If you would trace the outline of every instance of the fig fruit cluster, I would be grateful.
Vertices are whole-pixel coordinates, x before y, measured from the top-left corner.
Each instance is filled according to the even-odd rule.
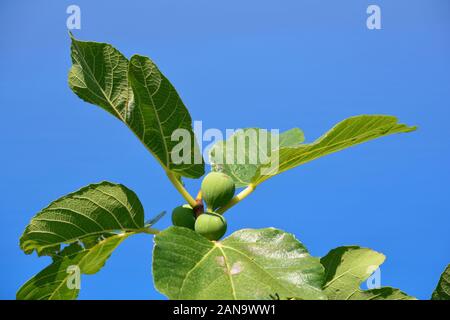
[[[173,225],[191,229],[210,240],[218,241],[224,235],[227,229],[227,221],[222,215],[215,212],[218,209],[224,206],[233,198],[235,191],[235,185],[232,179],[224,173],[216,172],[210,172],[203,180],[201,186],[201,192],[203,200],[205,201],[207,210],[196,217],[194,210],[190,205],[186,204],[175,208],[172,213],[172,221]]]

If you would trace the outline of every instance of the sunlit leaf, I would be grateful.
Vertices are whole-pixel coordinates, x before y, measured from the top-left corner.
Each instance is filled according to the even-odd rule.
[[[370,249],[353,246],[341,247],[331,250],[326,256],[321,259],[321,262],[325,268],[325,272],[324,291],[330,300],[410,300],[414,299],[401,291],[390,287],[383,287],[375,289],[363,290],[359,286],[384,262],[385,256],[377,252]]]
[[[153,262],[153,272],[155,285],[157,289],[171,299],[271,299],[271,296],[286,297],[296,296],[305,299],[325,299],[321,289],[323,278],[323,268],[317,258],[311,257],[305,247],[292,235],[273,228],[255,230],[247,229],[237,231],[222,241],[213,242],[186,228],[172,227],[156,235]]]
[[[264,151],[270,156],[254,164],[223,161],[224,163],[218,165],[217,155],[226,152],[236,155],[231,159],[236,159],[238,154],[245,155],[247,159],[256,152],[260,153],[263,148],[259,144],[255,148],[255,143],[238,146],[236,140],[245,133],[247,129],[234,135],[225,142],[219,142],[212,149],[210,153],[210,160],[213,164],[213,170],[222,171],[232,177],[237,185],[242,187],[250,184],[257,185],[273,176],[326,155],[345,149],[352,146],[378,138],[396,133],[410,132],[415,130],[415,127],[411,127],[398,123],[396,117],[381,115],[362,115],[349,118],[341,122],[313,143],[303,144],[303,140],[298,138],[285,139],[292,136],[293,129],[281,134],[278,148],[269,148]],[[227,147],[235,144],[235,148]]]

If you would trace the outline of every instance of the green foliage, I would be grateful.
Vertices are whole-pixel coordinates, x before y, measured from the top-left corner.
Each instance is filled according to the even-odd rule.
[[[304,134],[300,129],[294,128],[277,135],[263,129],[253,128],[241,129],[235,133],[227,141],[218,141],[210,151],[209,157],[213,170],[224,172],[234,180],[236,187],[244,187],[253,182],[253,178],[261,167],[267,166],[271,160],[271,156],[275,157],[280,148],[289,147],[294,147],[304,142]],[[238,160],[240,155],[243,159],[238,163],[229,163],[228,159]],[[253,145],[262,146],[257,148],[252,148]],[[265,149],[269,150],[266,152],[260,152]],[[272,142],[278,141],[278,145]]]
[[[218,172],[211,172],[206,175],[202,182],[201,187],[202,196],[209,210],[213,211],[225,205],[233,198],[235,191],[235,185],[233,181],[230,177],[225,174]]]
[[[196,178],[201,177],[204,173],[204,165],[198,148],[192,148],[191,162],[187,164],[181,163],[174,163],[170,155],[172,148],[179,143],[171,139],[172,134],[175,129],[186,129],[191,135],[192,147],[195,143],[191,117],[175,89],[149,58],[137,55],[133,56],[129,61],[116,49],[110,45],[103,43],[79,41],[72,37],[71,53],[73,65],[69,74],[69,84],[71,88],[81,99],[92,104],[100,106],[128,126],[144,145],[156,158],[165,170],[172,171],[182,176]]]
[[[277,294],[281,297],[297,296],[306,299],[327,299],[321,290],[323,275],[323,268],[318,259],[310,256],[305,247],[292,235],[276,229],[271,228],[258,230],[246,229],[238,231],[220,242],[212,242],[192,231],[185,228],[170,227],[156,236],[153,263],[153,275],[156,288],[162,293],[171,299],[270,299],[270,295]]]
[[[76,243],[72,244],[53,256],[53,261],[50,265],[26,282],[17,293],[17,300],[69,300],[76,299],[80,290],[76,285],[70,286],[70,279],[73,274],[69,268],[78,267],[80,272],[86,274],[93,274],[97,272],[102,268],[106,261],[117,246],[132,233],[122,233],[120,234],[111,234],[106,237],[99,237],[95,245],[88,247],[84,247]]]
[[[384,256],[372,250],[358,247],[341,247],[333,250],[321,259],[311,256],[303,244],[291,234],[273,228],[240,230],[217,242],[226,232],[227,224],[224,216],[213,212],[204,213],[201,196],[196,201],[184,187],[181,177],[198,178],[204,175],[204,163],[193,135],[191,116],[174,88],[149,58],[134,54],[129,60],[109,44],[79,41],[71,35],[71,56],[73,65],[69,73],[69,85],[75,94],[85,101],[101,107],[126,125],[159,162],[170,181],[189,204],[173,209],[172,220],[175,226],[162,231],[151,228],[163,214],[145,223],[143,207],[135,193],[123,185],[106,182],[89,185],[56,200],[33,217],[20,239],[20,247],[27,254],[50,255],[52,263],[25,283],[17,293],[17,299],[76,299],[80,288],[69,285],[74,275],[69,270],[75,270],[87,275],[98,272],[115,249],[126,238],[137,233],[156,234],[153,254],[153,277],[156,288],[170,299],[269,299],[275,297],[282,299],[414,299],[399,290],[387,287],[362,291],[360,286],[384,260]],[[214,171],[206,176],[201,187],[201,194],[210,210],[224,213],[255,190],[256,186],[272,176],[328,154],[374,139],[396,133],[409,132],[416,129],[399,123],[395,117],[380,115],[361,115],[342,121],[313,143],[305,144],[303,132],[297,128],[278,134],[255,128],[240,130],[226,141],[219,142],[211,149],[210,157]],[[447,267],[433,295],[433,299],[449,299],[449,267]],[[180,145],[174,135],[179,128],[191,138],[183,142],[184,162],[174,160]],[[224,157],[239,158],[244,162],[223,163]],[[247,187],[235,196],[235,187]],[[194,210],[200,216],[195,220]]]
[[[122,185],[105,182],[96,184],[92,184],[56,200],[33,217],[23,234],[20,240],[21,249],[28,254],[36,250],[39,255],[51,255],[53,260],[50,265],[26,282],[17,293],[17,299],[47,299],[51,300],[64,299],[76,299],[79,289],[67,287],[67,282],[71,274],[66,270],[70,267],[77,267],[83,274],[93,274],[99,271],[116,247],[130,235],[142,232],[151,233],[155,232],[149,227],[159,219],[144,225],[144,212],[141,204],[135,193]]]
[[[97,237],[117,231],[138,231],[144,227],[144,211],[140,202],[134,192],[122,185],[108,182],[102,182],[84,187],[53,202],[33,217],[20,239],[20,246],[25,253],[30,254],[35,250],[40,254],[56,254],[60,249],[60,244],[68,244],[93,237]]]
[[[227,227],[227,222],[225,218],[221,215],[213,212],[207,212],[202,214],[196,219],[195,224],[195,231],[199,234],[207,238],[207,239],[215,241],[220,239],[226,233]]]
[[[450,265],[449,263],[444,271],[441,276],[436,288],[433,293],[432,296],[432,300],[450,300]]]
[[[172,210],[172,222],[174,226],[185,227],[194,230],[195,220],[194,212],[191,206],[187,204],[181,206],[179,206]]]
[[[275,175],[321,157],[373,139],[397,133],[414,131],[416,128],[397,123],[397,119],[391,116],[377,115],[362,115],[349,118],[339,123],[324,135],[311,144],[303,144],[303,135],[299,129],[292,129],[280,135],[278,148],[268,142],[270,152],[258,157],[253,153],[258,152],[260,148],[250,148],[251,144],[238,144],[239,139],[244,139],[249,129],[241,131],[230,137],[227,141],[216,144],[210,151],[210,159],[214,170],[219,170],[232,177],[237,186],[257,185]],[[245,154],[246,159],[256,156],[259,161],[255,164],[248,164],[247,160],[245,164],[231,163],[223,163],[223,154],[232,153],[232,158],[237,159],[239,153]],[[277,163],[277,166],[269,167],[270,163]],[[260,138],[254,142],[261,145]]]
[[[373,250],[356,246],[349,246],[345,247],[340,247],[332,250],[320,260],[325,269],[325,274],[323,290],[327,295],[330,300],[408,300],[415,299],[396,289],[389,287],[384,287],[377,289],[373,289],[364,291],[360,289],[361,284],[384,262],[385,256]]]

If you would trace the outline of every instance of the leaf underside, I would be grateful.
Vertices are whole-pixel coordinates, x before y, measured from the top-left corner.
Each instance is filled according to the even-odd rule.
[[[210,160],[215,171],[221,171],[231,176],[238,186],[243,187],[250,184],[257,185],[275,175],[321,157],[376,138],[393,134],[414,131],[416,127],[411,127],[398,123],[395,117],[383,115],[361,115],[359,116],[351,117],[339,123],[329,131],[314,142],[309,144],[302,144],[303,140],[297,138],[284,143],[283,134],[292,135],[293,129],[281,134],[279,148],[272,149],[267,148],[269,155],[261,157],[258,163],[251,165],[247,163],[228,162],[221,156],[226,153],[235,155],[228,159],[237,159],[239,154],[244,155],[249,158],[254,152],[264,148],[250,148],[251,144],[239,145],[236,141],[244,136],[247,129],[237,133],[224,142],[219,142],[211,149]]]
[[[189,229],[176,227],[171,227],[156,236],[155,241],[153,264],[153,273],[155,285],[157,289],[171,299],[207,299],[211,300],[228,299],[269,299],[273,296],[283,297],[298,296],[304,299],[326,299],[320,288],[323,275],[323,268],[317,258],[311,257],[303,245],[290,234],[272,228],[256,230],[246,229],[238,231],[222,241],[218,242],[212,242]]]
[[[171,299],[269,299],[276,296],[282,299],[385,300],[404,300],[415,299],[397,289],[385,287],[363,291],[360,286],[385,259],[381,253],[358,247],[341,247],[333,250],[320,260],[309,255],[307,249],[292,235],[276,229],[244,229],[234,233],[222,241],[210,241],[188,228],[171,227],[155,236],[153,263],[153,275],[156,288]],[[183,177],[198,178],[204,174],[204,164],[192,130],[192,118],[175,89],[149,58],[135,55],[129,60],[109,44],[78,41],[72,37],[71,55],[73,64],[69,74],[69,84],[74,93],[86,102],[99,106],[127,125],[167,172],[172,172],[179,180]],[[80,289],[69,286],[73,266],[83,274],[93,274],[99,271],[113,252],[128,236],[139,232],[159,219],[151,220],[147,226],[144,222],[144,211],[136,194],[122,185],[104,182],[90,185],[52,202],[32,219],[20,239],[20,247],[26,254],[51,255],[52,263],[25,283],[17,293],[17,299],[51,300],[76,299]],[[396,133],[409,132],[416,129],[399,123],[395,117],[379,115],[364,115],[350,118],[341,122],[313,143],[305,144],[302,131],[296,128],[277,135],[258,129],[251,129],[259,133],[264,132],[269,139],[276,138],[279,144],[269,143],[264,151],[262,140],[253,141],[257,148],[249,149],[251,143],[239,148],[228,149],[240,139],[246,139],[250,129],[239,131],[227,141],[217,143],[209,154],[214,171],[222,171],[232,177],[238,188],[251,184],[258,185],[272,176],[321,157],[376,138]],[[189,162],[178,163],[173,160],[172,152],[179,142],[171,140],[176,129],[185,130],[190,137]],[[432,299],[449,299],[450,265],[444,272],[433,295]],[[218,161],[224,154],[234,159],[243,155],[244,163]],[[267,170],[267,163],[278,163],[275,168]],[[257,162],[248,163],[256,156]]]
[[[122,185],[108,182],[88,185],[53,202],[33,217],[20,239],[20,247],[25,253],[29,254],[36,250],[40,255],[58,252],[61,244],[69,244],[88,237],[97,237],[117,231],[135,231],[144,227],[144,210],[135,193]]]
[[[149,58],[137,55],[133,56],[129,62],[117,49],[106,43],[86,42],[77,40],[72,36],[71,56],[73,65],[69,73],[69,86],[80,98],[89,103],[99,106],[126,124],[165,169],[185,177],[198,178],[204,174],[204,164],[192,130],[192,121],[188,111],[175,89]],[[175,129],[185,130],[189,135],[191,151],[187,163],[178,163],[172,160],[171,151],[180,141],[172,141],[172,134]]]
[[[414,298],[397,289],[389,287],[382,287],[377,289],[361,290],[360,285],[385,261],[385,256],[377,252],[370,249],[354,246],[340,247],[332,250],[320,260],[325,269],[325,278],[323,290],[327,295],[329,300],[414,300]]]
[[[92,274],[99,271],[116,247],[129,236],[142,231],[144,227],[144,213],[141,203],[135,194],[125,186],[108,182],[102,182],[84,187],[53,202],[32,218],[25,230],[20,240],[20,246],[25,253],[30,254],[35,250],[40,255],[49,255],[54,259],[52,263],[25,283],[17,293],[17,299],[49,300],[74,299],[78,296],[78,289],[67,284],[72,274],[68,268],[77,267],[81,274]],[[147,227],[158,220],[154,219]]]

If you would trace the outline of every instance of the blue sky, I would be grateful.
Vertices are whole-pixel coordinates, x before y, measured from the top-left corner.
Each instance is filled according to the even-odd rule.
[[[293,127],[303,128],[307,141],[312,141],[337,122],[351,115],[378,113],[396,115],[404,123],[419,126],[419,130],[409,134],[391,136],[325,157],[278,176],[261,185],[255,193],[228,213],[229,233],[245,227],[258,228],[272,226],[294,233],[315,256],[322,256],[334,247],[355,244],[372,248],[385,254],[388,258],[381,268],[382,284],[397,287],[419,298],[429,298],[443,269],[450,261],[450,207],[448,199],[450,171],[450,128],[448,121],[450,114],[450,4],[447,0],[349,1],[189,1],[3,1],[0,5],[0,97],[3,120],[0,129],[1,158],[0,213],[3,226],[0,238],[0,299],[13,299],[19,286],[49,263],[49,259],[23,255],[18,246],[18,238],[31,217],[53,200],[90,183],[106,180],[125,184],[139,195],[148,217],[183,203],[154,160],[123,124],[99,108],[84,103],[71,92],[67,84],[67,73],[70,66],[69,39],[66,27],[66,6],[75,3],[81,7],[82,26],[73,32],[79,39],[109,42],[128,56],[137,53],[151,57],[176,87],[195,120],[202,120],[204,128],[221,129],[247,127],[278,128],[283,131]],[[99,273],[82,279],[81,299],[164,299],[153,287],[151,272],[152,237],[138,234],[122,244]],[[366,9],[369,4],[378,4],[382,11],[382,30],[367,30]],[[195,194],[199,181],[188,181],[188,189]],[[163,229],[171,223],[167,215],[158,225]]]

